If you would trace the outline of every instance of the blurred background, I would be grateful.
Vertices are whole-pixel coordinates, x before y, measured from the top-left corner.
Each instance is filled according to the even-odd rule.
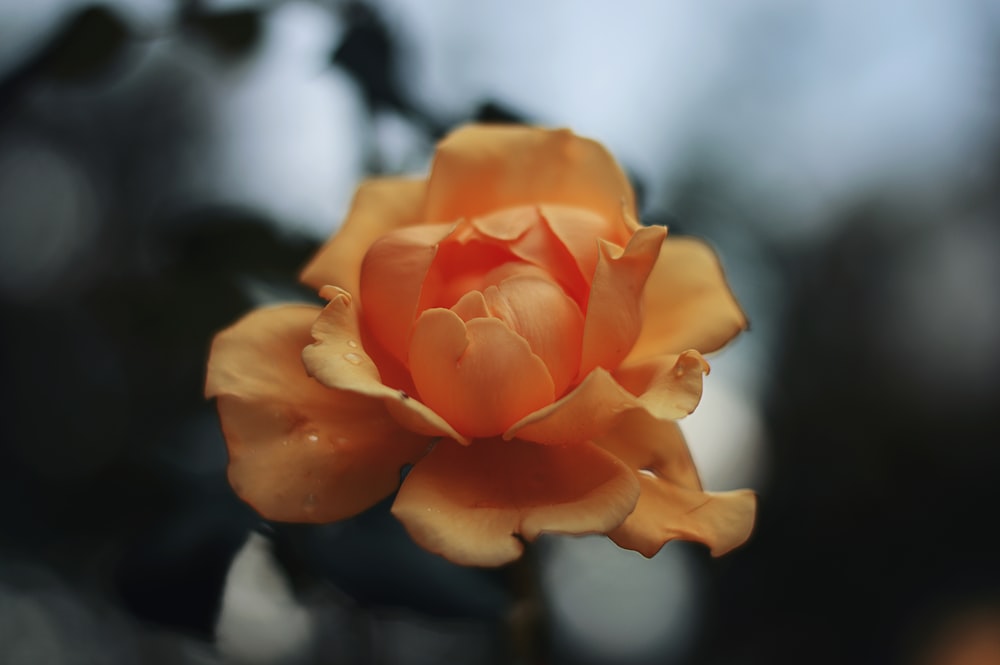
[[[455,0],[286,1],[194,0],[0,0],[0,664],[138,663],[267,665],[456,663],[813,664],[987,665],[1000,662],[1000,6],[995,0],[847,0],[466,2]],[[461,569],[416,548],[382,505],[352,520],[322,528],[266,524],[234,497],[225,480],[225,450],[212,405],[202,399],[204,364],[212,335],[258,303],[315,297],[294,281],[299,268],[338,224],[360,177],[425,170],[436,139],[469,120],[566,126],[606,144],[628,170],[640,194],[643,220],[707,239],[716,247],[753,329],[715,357],[702,404],[683,424],[708,489],[755,488],[760,496],[758,525],[746,547],[715,561],[701,547],[673,542],[650,561],[599,538],[542,538],[529,562],[497,571]]]

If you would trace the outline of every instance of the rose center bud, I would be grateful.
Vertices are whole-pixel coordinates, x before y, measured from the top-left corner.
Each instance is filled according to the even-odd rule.
[[[421,399],[467,437],[498,436],[522,417],[551,403],[569,388],[579,371],[584,319],[576,303],[542,269],[517,260],[498,265],[474,279],[470,276],[464,285],[474,287],[463,294],[450,308],[429,308],[420,315],[412,331],[408,366]]]
[[[568,389],[578,373],[582,343],[584,318],[577,305],[541,268],[520,262],[510,262],[496,268],[483,276],[483,286],[464,295],[451,309],[465,321],[482,317],[492,317],[500,320],[527,342],[532,352],[543,361],[553,381],[555,394],[557,398]]]
[[[421,307],[411,335],[407,363],[420,398],[462,433],[470,437],[497,436],[522,417],[547,405],[567,391],[577,377],[580,365],[584,319],[579,307],[545,269],[517,257],[495,238],[463,237],[460,231],[441,244],[423,289]]]

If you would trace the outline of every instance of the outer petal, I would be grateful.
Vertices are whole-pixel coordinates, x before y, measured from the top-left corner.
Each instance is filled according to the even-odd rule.
[[[595,439],[596,443],[613,454],[633,470],[668,481],[684,489],[698,491],[703,489],[689,449],[679,426],[673,421],[661,421],[644,412],[637,410],[626,413],[619,417],[606,435]]]
[[[668,540],[677,539],[697,541],[707,545],[716,557],[744,543],[752,531],[756,509],[756,496],[748,490],[715,493],[701,491],[690,455],[682,436],[675,423],[660,421],[639,410],[623,415],[620,423],[597,443],[636,470],[641,487],[640,498],[633,513],[609,535],[619,546],[635,550],[648,557],[654,556]]]
[[[353,293],[359,293],[358,285],[361,263],[367,251],[377,238],[395,229],[419,223],[423,205],[426,182],[422,179],[379,178],[366,181],[359,186],[348,214],[339,230],[320,250],[299,276],[301,281],[317,289],[325,285],[334,285]]]
[[[210,355],[206,393],[219,397],[218,408],[230,455],[228,474],[234,490],[266,518],[279,521],[324,522],[341,519],[361,512],[392,492],[398,484],[400,467],[419,458],[429,443],[427,438],[403,430],[389,415],[381,401],[352,393],[327,389],[307,375],[301,361],[301,349],[310,342],[309,328],[319,311],[316,307],[295,306],[257,310],[216,336]]]
[[[652,558],[669,540],[678,539],[699,542],[708,546],[713,556],[720,556],[744,543],[752,533],[756,511],[756,496],[750,489],[722,492],[705,492],[686,490],[667,482],[641,475],[641,496],[634,513],[619,527],[609,534],[612,540],[621,547],[634,550]]]
[[[524,549],[518,534],[530,542],[543,532],[576,534],[605,532],[616,527],[633,510],[638,494],[638,481],[625,465],[611,455],[588,442],[566,447],[540,446],[524,441],[476,440],[469,448],[446,441],[440,443],[407,475],[392,509],[418,544],[462,565],[497,566],[517,559]]]
[[[325,391],[305,376],[300,355],[303,348],[310,343],[309,329],[321,311],[319,307],[307,305],[285,305],[254,310],[228,328],[217,334],[213,341],[208,360],[205,393],[208,398],[224,395],[234,396],[247,400],[268,400],[280,395],[287,395],[288,399],[302,402],[311,399],[321,399]]]
[[[642,303],[644,286],[660,251],[667,230],[661,227],[647,227],[637,231],[623,252],[603,241],[600,246],[600,255],[593,279],[585,320],[580,376],[586,376],[595,366],[613,370],[631,350],[640,332],[643,320]]]
[[[409,363],[413,380],[422,399],[439,413],[459,432],[469,437],[496,436],[525,414],[553,401],[554,397],[552,380],[543,361],[532,352],[527,342],[497,318],[476,318],[465,322],[453,311],[442,309],[431,309],[424,312],[418,320],[412,335]]]
[[[567,130],[554,131],[521,126],[471,125],[454,131],[439,144],[428,182],[425,217],[429,221],[447,221],[475,217],[503,208],[543,203],[562,204],[587,208],[608,219],[621,220],[624,209],[635,214],[634,194],[628,180],[611,155],[599,143],[576,136]]]
[[[664,364],[647,373],[650,367],[643,365],[624,377],[630,381],[624,385],[604,369],[596,368],[575,389],[558,401],[524,417],[505,432],[504,438],[516,437],[544,444],[565,444],[600,437],[617,425],[619,414],[633,410],[642,410],[654,418],[667,421],[682,418],[694,410],[700,400],[702,389],[701,371],[707,371],[707,365],[697,352],[688,352],[677,357],[658,359]]]
[[[309,374],[327,387],[382,399],[392,416],[409,430],[426,435],[447,436],[462,442],[468,441],[431,409],[406,393],[383,384],[377,367],[360,343],[361,338],[357,317],[349,294],[335,287],[327,287],[320,294],[331,299],[314,323],[311,333],[314,343],[303,348],[302,357]]]
[[[698,239],[670,237],[666,240],[646,285],[643,297],[645,317],[641,332],[629,356],[631,360],[664,353],[677,353],[687,348],[707,353],[718,349],[747,327],[747,320],[729,288],[717,257],[710,247]]]
[[[420,225],[396,230],[381,237],[373,243],[361,264],[360,295],[364,318],[372,334],[387,351],[399,361],[405,363],[407,355],[409,335],[417,314],[423,284],[437,252],[437,245],[452,229],[454,225]]]

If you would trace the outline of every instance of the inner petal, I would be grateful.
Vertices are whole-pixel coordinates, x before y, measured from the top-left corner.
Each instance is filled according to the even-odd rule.
[[[504,244],[519,259],[545,269],[551,276],[581,308],[585,308],[593,269],[586,273],[581,270],[578,257],[574,256],[571,247],[560,238],[544,216],[544,210],[536,205],[503,209],[472,220],[471,225],[481,238]],[[589,226],[583,223],[576,234],[586,236],[590,232],[591,251],[596,255],[598,234]]]
[[[403,228],[382,236],[370,247],[361,264],[359,293],[351,294],[360,298],[366,327],[381,346],[400,362],[405,362],[410,331],[417,314],[422,285],[436,255],[438,243],[451,231],[452,225],[423,225]]]
[[[586,303],[587,286],[567,249],[545,224],[536,207],[523,206],[519,208],[503,210],[487,216],[459,222],[435,247],[436,254],[423,281],[418,312],[435,307],[450,308],[468,292],[499,284],[503,279],[520,274],[535,274],[557,284],[582,308]]]
[[[420,300],[420,311],[437,307],[450,308],[468,292],[483,289],[490,284],[486,280],[487,275],[508,263],[517,262],[517,258],[504,247],[474,239],[463,240],[452,237],[441,243],[437,249],[437,254],[424,282]]]
[[[495,286],[488,287],[483,293],[486,305],[491,315],[503,321],[528,342],[531,350],[543,360],[548,368],[554,382],[556,395],[561,395],[576,378],[581,354],[584,319],[577,304],[557,285],[547,278],[529,274],[521,274],[504,279]]]
[[[475,318],[465,323],[454,311],[437,308],[425,311],[416,322],[411,339],[409,365],[414,382],[421,399],[458,431],[470,437],[497,436],[523,416],[553,401],[554,397],[553,381],[544,362],[534,354],[526,341],[500,320],[493,318]]]

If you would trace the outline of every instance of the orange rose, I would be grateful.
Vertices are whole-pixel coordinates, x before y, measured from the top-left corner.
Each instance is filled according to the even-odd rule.
[[[704,493],[676,421],[696,408],[708,366],[700,353],[717,350],[746,326],[712,251],[697,240],[665,239],[666,229],[638,225],[633,194],[624,173],[601,145],[570,133],[522,127],[466,126],[440,143],[428,179],[377,179],[361,184],[344,225],[305,269],[301,278],[329,301],[325,308],[294,304],[254,311],[215,338],[209,360],[206,393],[215,396],[230,454],[229,477],[235,491],[269,520],[324,523],[357,514],[397,489],[401,466],[415,464],[398,491],[392,510],[419,544],[463,565],[499,565],[518,558],[524,544],[542,533],[606,533],[619,545],[651,556],[672,538],[701,541],[718,555],[744,542],[752,526],[756,503],[751,491]]]

